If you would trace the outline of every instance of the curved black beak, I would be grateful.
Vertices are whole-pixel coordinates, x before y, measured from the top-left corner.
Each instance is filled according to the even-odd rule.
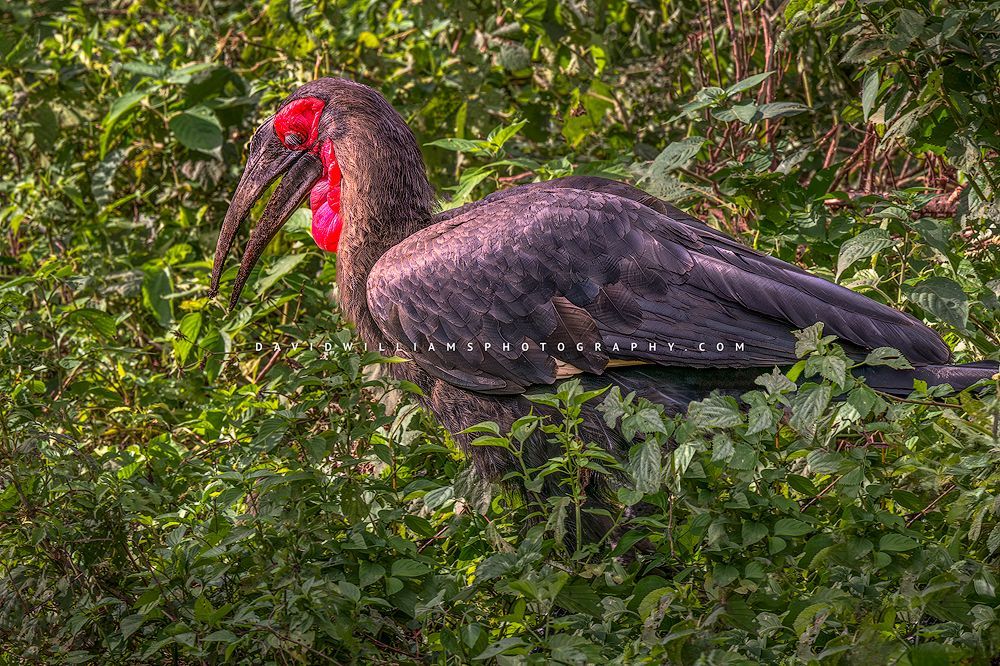
[[[252,231],[245,250],[229,302],[229,310],[234,308],[254,266],[269,243],[281,227],[308,196],[311,188],[322,175],[322,162],[310,152],[288,150],[279,140],[273,128],[273,119],[268,119],[257,130],[250,142],[247,164],[226,214],[217,242],[211,279],[210,296],[217,295],[223,269],[237,232],[250,210],[274,181],[283,176],[279,185],[270,198],[257,225]]]

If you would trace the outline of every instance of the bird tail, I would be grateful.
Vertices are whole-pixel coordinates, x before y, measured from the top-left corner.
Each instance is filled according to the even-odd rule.
[[[863,368],[860,372],[864,377],[869,387],[896,396],[904,397],[913,391],[915,380],[923,381],[929,386],[949,384],[956,393],[967,389],[981,380],[992,378],[1000,372],[1000,364],[995,361],[982,361],[958,365],[930,365],[917,367],[909,370],[898,370],[883,366]]]

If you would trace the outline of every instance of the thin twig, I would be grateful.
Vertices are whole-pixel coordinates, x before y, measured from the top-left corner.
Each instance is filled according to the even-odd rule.
[[[259,371],[254,380],[253,384],[258,384],[272,367],[274,366],[281,353],[281,349],[276,349],[264,367]]]
[[[819,492],[816,496],[811,499],[802,507],[801,512],[804,512],[823,497],[828,491],[832,489],[835,485],[842,477],[838,476]]]
[[[945,488],[943,492],[938,495],[930,504],[917,514],[907,520],[906,525],[908,527],[912,526],[915,522],[926,515],[948,494],[956,487],[954,483],[949,483]]]

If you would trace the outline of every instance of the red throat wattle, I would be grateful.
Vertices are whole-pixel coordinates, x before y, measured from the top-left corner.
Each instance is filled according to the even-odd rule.
[[[323,175],[312,188],[310,195],[310,205],[312,212],[311,234],[319,247],[327,252],[336,252],[343,227],[340,211],[341,173],[332,142],[327,139],[319,149],[318,153],[323,165]]]

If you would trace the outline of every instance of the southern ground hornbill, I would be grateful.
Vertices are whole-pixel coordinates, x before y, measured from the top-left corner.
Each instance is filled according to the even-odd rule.
[[[753,379],[767,369],[796,362],[794,330],[823,321],[825,333],[836,335],[852,357],[882,346],[898,348],[916,368],[913,372],[875,368],[866,378],[876,389],[906,395],[916,378],[961,389],[997,371],[997,363],[949,366],[950,350],[934,332],[912,317],[749,248],[670,205],[631,186],[595,177],[572,177],[516,187],[456,209],[438,213],[419,147],[403,119],[376,90],[350,81],[325,77],[298,88],[256,132],[250,144],[247,165],[224,221],[216,249],[211,289],[216,294],[227,255],[241,222],[272,182],[282,178],[249,237],[229,303],[235,305],[254,265],[283,222],[308,199],[313,212],[312,234],[319,247],[336,252],[340,306],[366,344],[413,360],[389,366],[389,372],[422,388],[426,404],[452,433],[488,419],[506,428],[533,405],[522,396],[576,374],[588,387],[615,384],[676,411],[716,389],[737,394],[754,387]],[[475,447],[467,451],[480,471],[494,479],[506,472],[510,462],[503,450]],[[585,411],[585,434],[619,452],[627,445],[592,411]],[[529,451],[537,465],[549,456],[548,445],[539,439]]]

